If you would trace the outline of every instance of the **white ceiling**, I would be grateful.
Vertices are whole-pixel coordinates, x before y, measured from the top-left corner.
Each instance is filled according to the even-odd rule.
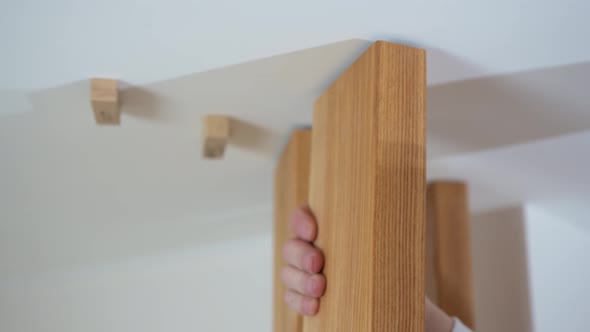
[[[136,84],[144,84],[248,61],[352,38],[397,40],[429,49],[430,72],[429,81],[433,84],[465,78],[580,62],[590,60],[590,49],[586,41],[590,28],[587,18],[590,2],[582,0],[501,0],[490,2],[463,0],[426,1],[376,0],[371,1],[339,0],[278,2],[269,0],[236,1],[220,0],[168,0],[105,0],[99,1],[43,0],[21,0],[3,3],[0,12],[0,38],[3,42],[2,60],[0,64],[0,90],[43,89],[99,75],[114,76]]]
[[[209,1],[106,1],[88,3],[62,0],[52,1],[23,1],[0,5],[0,36],[5,50],[0,56],[0,249],[0,275],[54,268],[146,253],[203,240],[216,223],[258,213],[269,216],[271,196],[271,173],[282,142],[293,127],[310,124],[313,100],[375,39],[388,39],[428,48],[428,134],[429,178],[458,178],[470,181],[472,209],[477,211],[534,200],[589,229],[582,217],[588,214],[590,156],[583,152],[590,149],[590,103],[587,97],[590,80],[590,45],[583,39],[590,34],[590,3],[583,1],[498,1],[490,3],[456,0],[433,2],[370,1],[296,2],[285,4],[261,0],[245,2]],[[122,79],[123,125],[116,128],[95,126],[89,105],[88,77],[105,75]],[[203,161],[200,157],[200,117],[207,113],[224,113],[241,119],[224,162]],[[269,228],[269,220],[259,223],[249,220],[252,229]]]

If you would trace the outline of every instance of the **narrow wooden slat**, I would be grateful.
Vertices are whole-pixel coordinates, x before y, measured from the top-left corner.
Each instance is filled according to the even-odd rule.
[[[425,212],[425,110],[426,82],[425,51],[415,48],[383,42],[376,42],[316,101],[313,121],[310,190],[310,206],[319,223],[318,245],[324,252],[326,259],[324,271],[327,278],[327,290],[321,301],[318,316],[304,319],[304,332],[424,332],[424,234]]]
[[[448,314],[460,318],[469,328],[474,328],[474,312],[472,268],[470,235],[471,237],[467,192],[467,187],[464,183],[439,181],[429,184],[427,192],[428,231],[431,235],[434,268],[427,272],[434,275],[435,283],[434,294],[430,294],[435,302]]]
[[[286,264],[282,257],[282,247],[285,241],[292,236],[288,229],[290,217],[295,209],[307,202],[309,178],[311,130],[298,130],[293,132],[291,138],[282,154],[275,172],[274,195],[275,199],[274,208],[274,310],[273,332],[302,332],[302,318],[287,307],[283,300],[285,290],[280,279],[280,268]]]

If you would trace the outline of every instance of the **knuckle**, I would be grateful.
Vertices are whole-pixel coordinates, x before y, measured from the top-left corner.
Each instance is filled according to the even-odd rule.
[[[281,268],[280,274],[281,280],[283,283],[283,284],[287,285],[288,281],[289,278],[288,278],[290,270],[288,266],[285,266]]]
[[[287,305],[291,306],[293,302],[293,298],[291,292],[287,291],[284,294],[284,301]]]
[[[294,240],[292,239],[288,240],[287,240],[283,246],[282,250],[283,252],[283,258],[287,260],[288,260],[291,255],[292,251],[293,253],[294,244]]]
[[[284,300],[287,305],[292,309],[298,311],[300,310],[298,303],[298,295],[291,291],[286,291],[288,292],[285,292]]]

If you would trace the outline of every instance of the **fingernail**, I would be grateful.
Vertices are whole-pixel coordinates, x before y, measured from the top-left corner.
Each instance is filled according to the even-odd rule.
[[[310,277],[308,280],[307,284],[308,292],[311,294],[316,295],[318,292],[320,284],[318,279],[313,277]]]
[[[308,254],[305,258],[305,262],[306,268],[310,271],[314,271],[317,263],[317,255],[314,253],[310,253],[312,254]]]
[[[297,210],[294,216],[294,220],[298,222],[297,224],[299,229],[299,231],[304,232],[307,234],[309,230],[309,226],[307,222],[306,221],[306,217],[304,212],[300,210]]]
[[[301,227],[301,233],[304,234],[306,239],[310,239],[312,236],[312,231],[313,231],[311,226],[306,222],[307,223],[303,223],[300,227]]]
[[[314,315],[317,311],[317,304],[316,300],[310,299],[306,299],[303,304],[303,308],[305,313],[309,315]]]

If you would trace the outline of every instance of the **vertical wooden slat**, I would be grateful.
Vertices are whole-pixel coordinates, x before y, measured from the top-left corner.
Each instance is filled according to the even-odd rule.
[[[376,42],[316,101],[313,121],[310,190],[310,206],[319,223],[319,230],[317,244],[324,252],[326,260],[324,271],[327,278],[327,290],[321,301],[318,316],[304,319],[304,332],[393,332],[424,332],[424,233],[425,211],[425,110],[426,82],[425,51],[415,48],[383,42]]]
[[[282,154],[275,172],[274,195],[275,199],[274,208],[274,310],[273,332],[302,332],[302,318],[287,307],[283,300],[285,290],[280,279],[280,268],[286,264],[282,257],[282,247],[285,241],[292,236],[289,231],[288,226],[291,214],[298,207],[307,202],[308,195],[310,156],[311,130],[298,130],[293,132],[291,137]]]
[[[474,328],[474,312],[472,271],[469,214],[467,192],[467,187],[464,183],[439,181],[429,184],[427,192],[428,231],[432,236],[431,241],[434,268],[427,273],[434,274],[435,284],[434,294],[429,294],[438,305],[448,314],[460,318],[469,328]]]

